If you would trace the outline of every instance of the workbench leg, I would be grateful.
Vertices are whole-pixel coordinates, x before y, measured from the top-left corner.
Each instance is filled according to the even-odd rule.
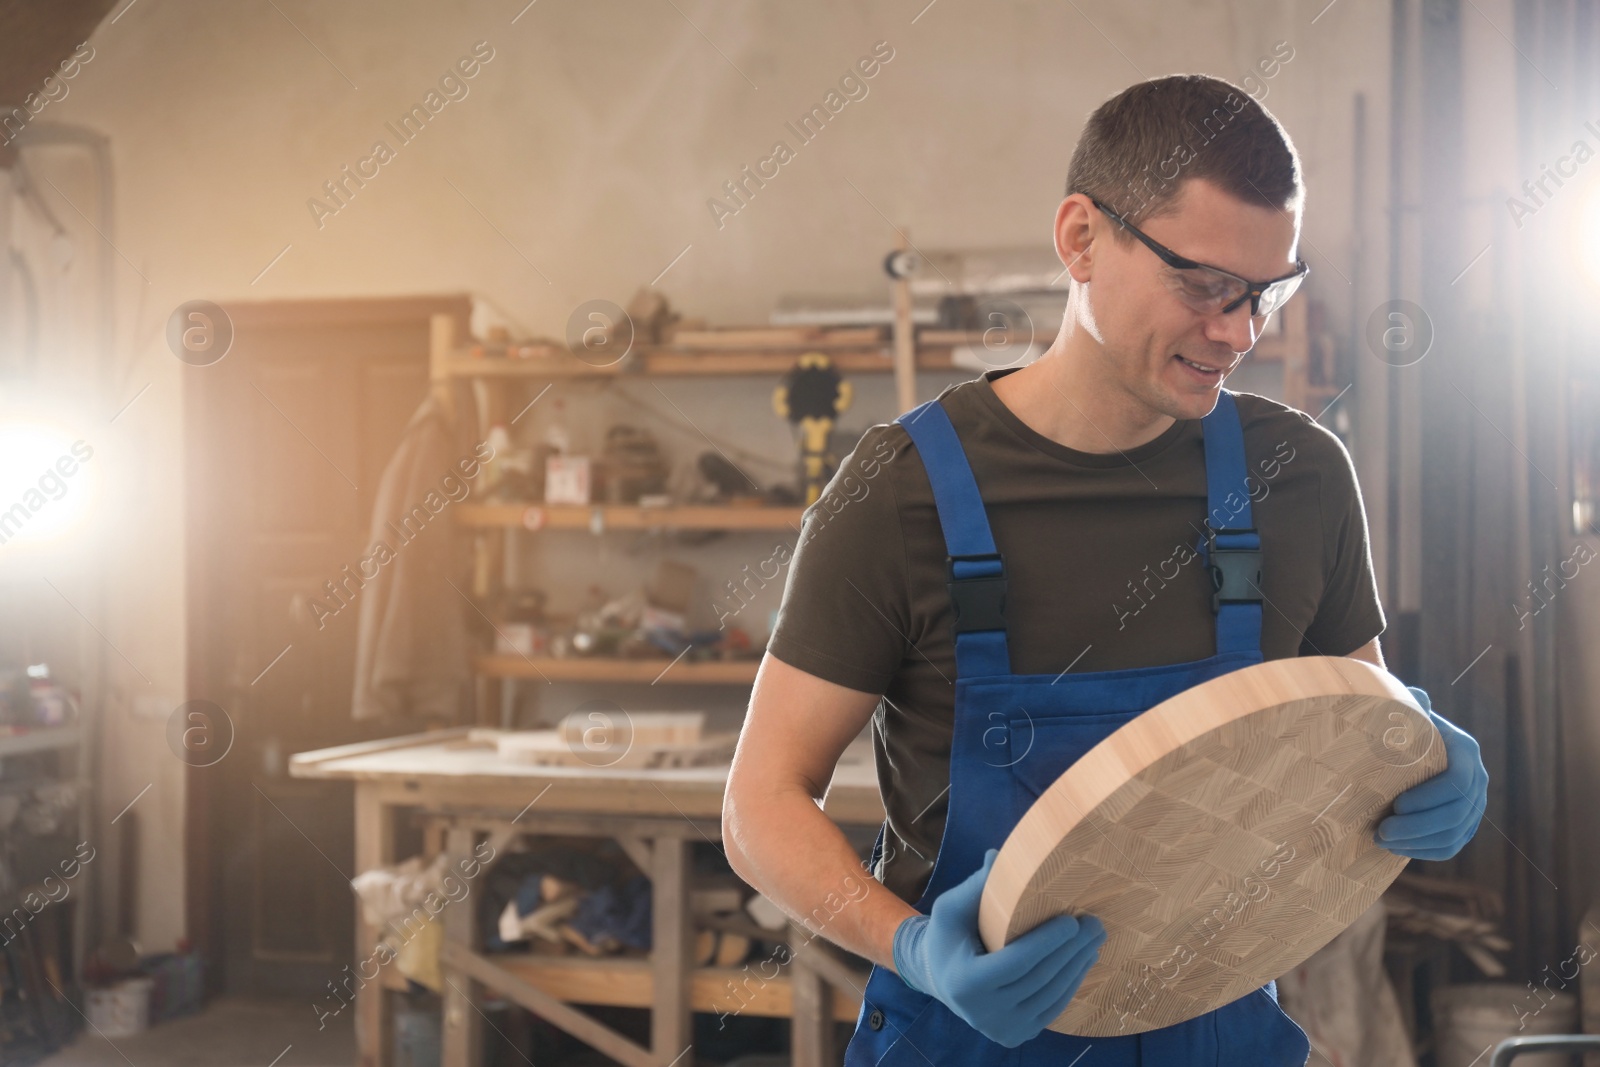
[[[394,863],[394,809],[383,801],[374,785],[357,782],[355,790],[355,853],[357,874]],[[355,993],[355,1024],[359,1067],[389,1067],[392,1061],[392,1014],[388,998],[380,980],[362,984]],[[374,959],[381,930],[365,922],[362,908],[356,907],[356,957],[359,967]]]
[[[791,1067],[828,1067],[836,1062],[833,1058],[832,988],[823,979],[821,975],[806,964],[804,957],[795,951],[811,940],[812,935],[804,928],[791,924],[789,930],[791,949],[790,975],[792,994],[791,1017]]]
[[[482,1059],[482,1036],[475,984],[468,974],[443,964],[443,1028],[442,1067],[478,1067]],[[476,898],[470,895],[463,900],[450,903],[443,909],[444,939],[470,950],[475,950],[475,922]],[[474,832],[469,826],[452,825],[446,835],[446,850],[453,868],[473,854]]]
[[[654,839],[652,850],[652,963],[654,994],[652,1017],[652,1049],[661,1065],[693,1063],[693,1056],[683,1057],[692,1044],[690,1001],[690,973],[694,963],[690,942],[691,932],[689,890],[689,842],[679,837],[661,837]]]

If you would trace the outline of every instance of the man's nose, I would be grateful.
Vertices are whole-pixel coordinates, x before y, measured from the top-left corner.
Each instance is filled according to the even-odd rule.
[[[1207,340],[1227,345],[1231,351],[1237,354],[1249,352],[1259,336],[1266,317],[1251,316],[1248,301],[1231,311],[1208,316],[1204,332]]]

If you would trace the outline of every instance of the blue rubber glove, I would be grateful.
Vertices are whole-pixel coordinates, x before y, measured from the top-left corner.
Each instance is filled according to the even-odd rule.
[[[1394,802],[1394,813],[1379,822],[1374,840],[1382,847],[1400,856],[1432,860],[1446,860],[1456,855],[1476,833],[1486,808],[1488,777],[1477,741],[1469,734],[1432,711],[1429,695],[1419,687],[1406,687],[1430,717],[1443,738],[1447,759],[1447,770],[1401,793]]]
[[[987,953],[978,934],[978,913],[982,891],[997,852],[989,849],[982,868],[935,899],[930,915],[907,917],[894,932],[893,947],[894,970],[915,990],[934,997],[987,1038],[1011,1049],[1035,1036],[1063,1011],[1091,966],[1096,962],[1107,932],[1094,916],[1057,915],[996,951]]]

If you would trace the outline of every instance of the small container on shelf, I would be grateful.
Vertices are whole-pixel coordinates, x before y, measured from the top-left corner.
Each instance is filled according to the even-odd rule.
[[[108,1038],[128,1037],[146,1030],[149,1024],[150,999],[155,980],[147,976],[138,976],[120,980],[109,987],[88,990],[86,1019],[101,1036]]]
[[[590,460],[587,456],[553,455],[546,458],[544,492],[545,503],[552,504],[588,505],[591,501],[591,477]]]
[[[495,654],[506,654],[530,657],[544,654],[548,646],[548,635],[544,627],[531,622],[508,621],[499,624],[496,628]]]
[[[29,665],[26,669],[35,725],[47,727],[64,726],[76,721],[78,717],[77,703],[70,691],[53,680],[47,663]]]

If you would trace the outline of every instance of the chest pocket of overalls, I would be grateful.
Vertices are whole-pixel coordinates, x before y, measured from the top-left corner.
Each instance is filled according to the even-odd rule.
[[[1068,768],[1118,728],[1135,718],[1139,712],[1061,713],[1042,716],[1021,711],[1009,715],[1002,726],[997,720],[985,739],[986,758],[995,765],[1007,767],[1020,788],[1018,798],[1023,812]],[[1005,739],[1004,747],[998,744],[1002,731]]]

